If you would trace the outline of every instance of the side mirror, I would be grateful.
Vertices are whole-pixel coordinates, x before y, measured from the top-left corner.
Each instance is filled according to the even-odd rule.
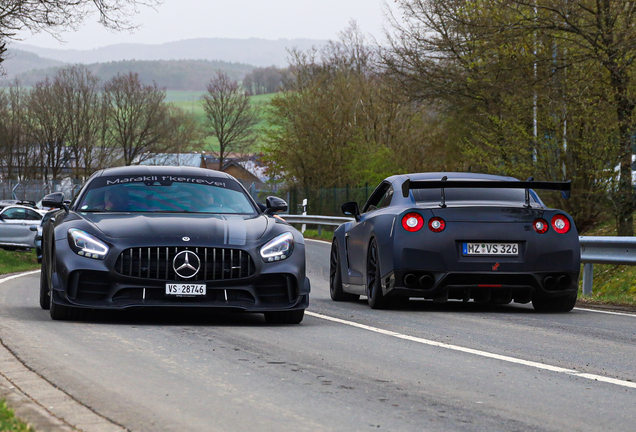
[[[347,202],[342,205],[342,210],[343,214],[349,216],[353,216],[357,221],[361,213],[360,212],[359,207],[357,202]]]
[[[65,208],[64,195],[62,192],[55,192],[57,193],[52,193],[45,196],[42,200],[42,204],[44,207],[61,208]]]
[[[274,196],[269,196],[266,200],[266,208],[265,213],[272,214],[278,212],[283,212],[288,210],[288,206],[286,202],[282,199]]]

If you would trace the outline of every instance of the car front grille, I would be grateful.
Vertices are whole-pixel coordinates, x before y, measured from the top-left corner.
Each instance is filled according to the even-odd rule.
[[[124,276],[158,280],[176,280],[199,281],[229,280],[251,277],[255,271],[255,266],[250,254],[245,251],[236,249],[195,247],[141,247],[137,248],[130,248],[123,251],[118,258],[115,265],[115,271],[119,274]],[[187,250],[193,252],[200,258],[200,269],[192,278],[182,278],[176,273],[172,263],[177,254]]]

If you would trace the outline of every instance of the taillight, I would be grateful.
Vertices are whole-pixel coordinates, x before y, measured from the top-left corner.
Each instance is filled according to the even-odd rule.
[[[403,216],[402,221],[402,225],[405,230],[410,232],[414,232],[418,231],[422,228],[424,224],[424,220],[422,216],[418,213],[412,212],[413,213],[408,213]]]
[[[552,218],[551,223],[552,227],[557,233],[562,234],[569,232],[571,225],[569,219],[565,215],[557,214]]]
[[[442,218],[438,217],[433,217],[435,218],[430,219],[428,225],[429,229],[434,232],[439,233],[437,232],[442,232],[445,228],[446,224],[444,220]]]
[[[547,232],[549,228],[548,222],[544,219],[542,218],[538,218],[533,221],[533,227],[536,232],[540,234],[543,234]]]

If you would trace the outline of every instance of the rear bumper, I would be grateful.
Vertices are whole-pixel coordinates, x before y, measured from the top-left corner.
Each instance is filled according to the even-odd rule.
[[[384,276],[382,282],[384,294],[388,296],[406,296],[445,301],[449,299],[456,299],[482,301],[492,301],[497,298],[501,302],[514,301],[520,303],[527,303],[536,298],[552,298],[575,295],[578,291],[579,273],[570,271],[530,272],[511,272],[505,273],[483,272],[449,272],[429,271],[418,269],[404,269],[396,271]]]

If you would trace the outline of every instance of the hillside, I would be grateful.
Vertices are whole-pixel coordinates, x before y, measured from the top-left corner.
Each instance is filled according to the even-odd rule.
[[[15,49],[9,49],[5,61],[1,64],[7,74],[5,78],[10,79],[18,75],[31,70],[62,66],[66,63],[59,61],[41,57],[34,53]]]
[[[228,74],[232,79],[240,81],[244,78],[246,74],[252,71],[255,67],[249,64],[233,63],[222,61],[194,60],[177,60],[142,61],[133,60],[127,61],[87,64],[87,68],[104,81],[120,73],[137,72],[144,83],[156,82],[159,87],[175,90],[202,91],[206,89],[207,84],[217,71],[221,70]],[[45,69],[39,69],[12,75],[11,77],[18,77],[24,86],[33,86],[36,82],[44,80],[47,76],[51,77],[55,75],[58,67],[50,67]],[[7,85],[7,79],[0,81],[0,85]]]
[[[274,65],[282,67],[287,64],[288,49],[295,47],[304,50],[327,43],[326,41],[306,39],[286,39],[270,40],[253,38],[245,39],[211,38],[185,40],[155,45],[145,44],[118,44],[87,50],[53,49],[43,48],[21,43],[14,43],[11,47],[34,53],[40,56],[68,63],[96,63],[126,60],[177,60],[184,59],[217,60],[250,64],[262,67]]]

